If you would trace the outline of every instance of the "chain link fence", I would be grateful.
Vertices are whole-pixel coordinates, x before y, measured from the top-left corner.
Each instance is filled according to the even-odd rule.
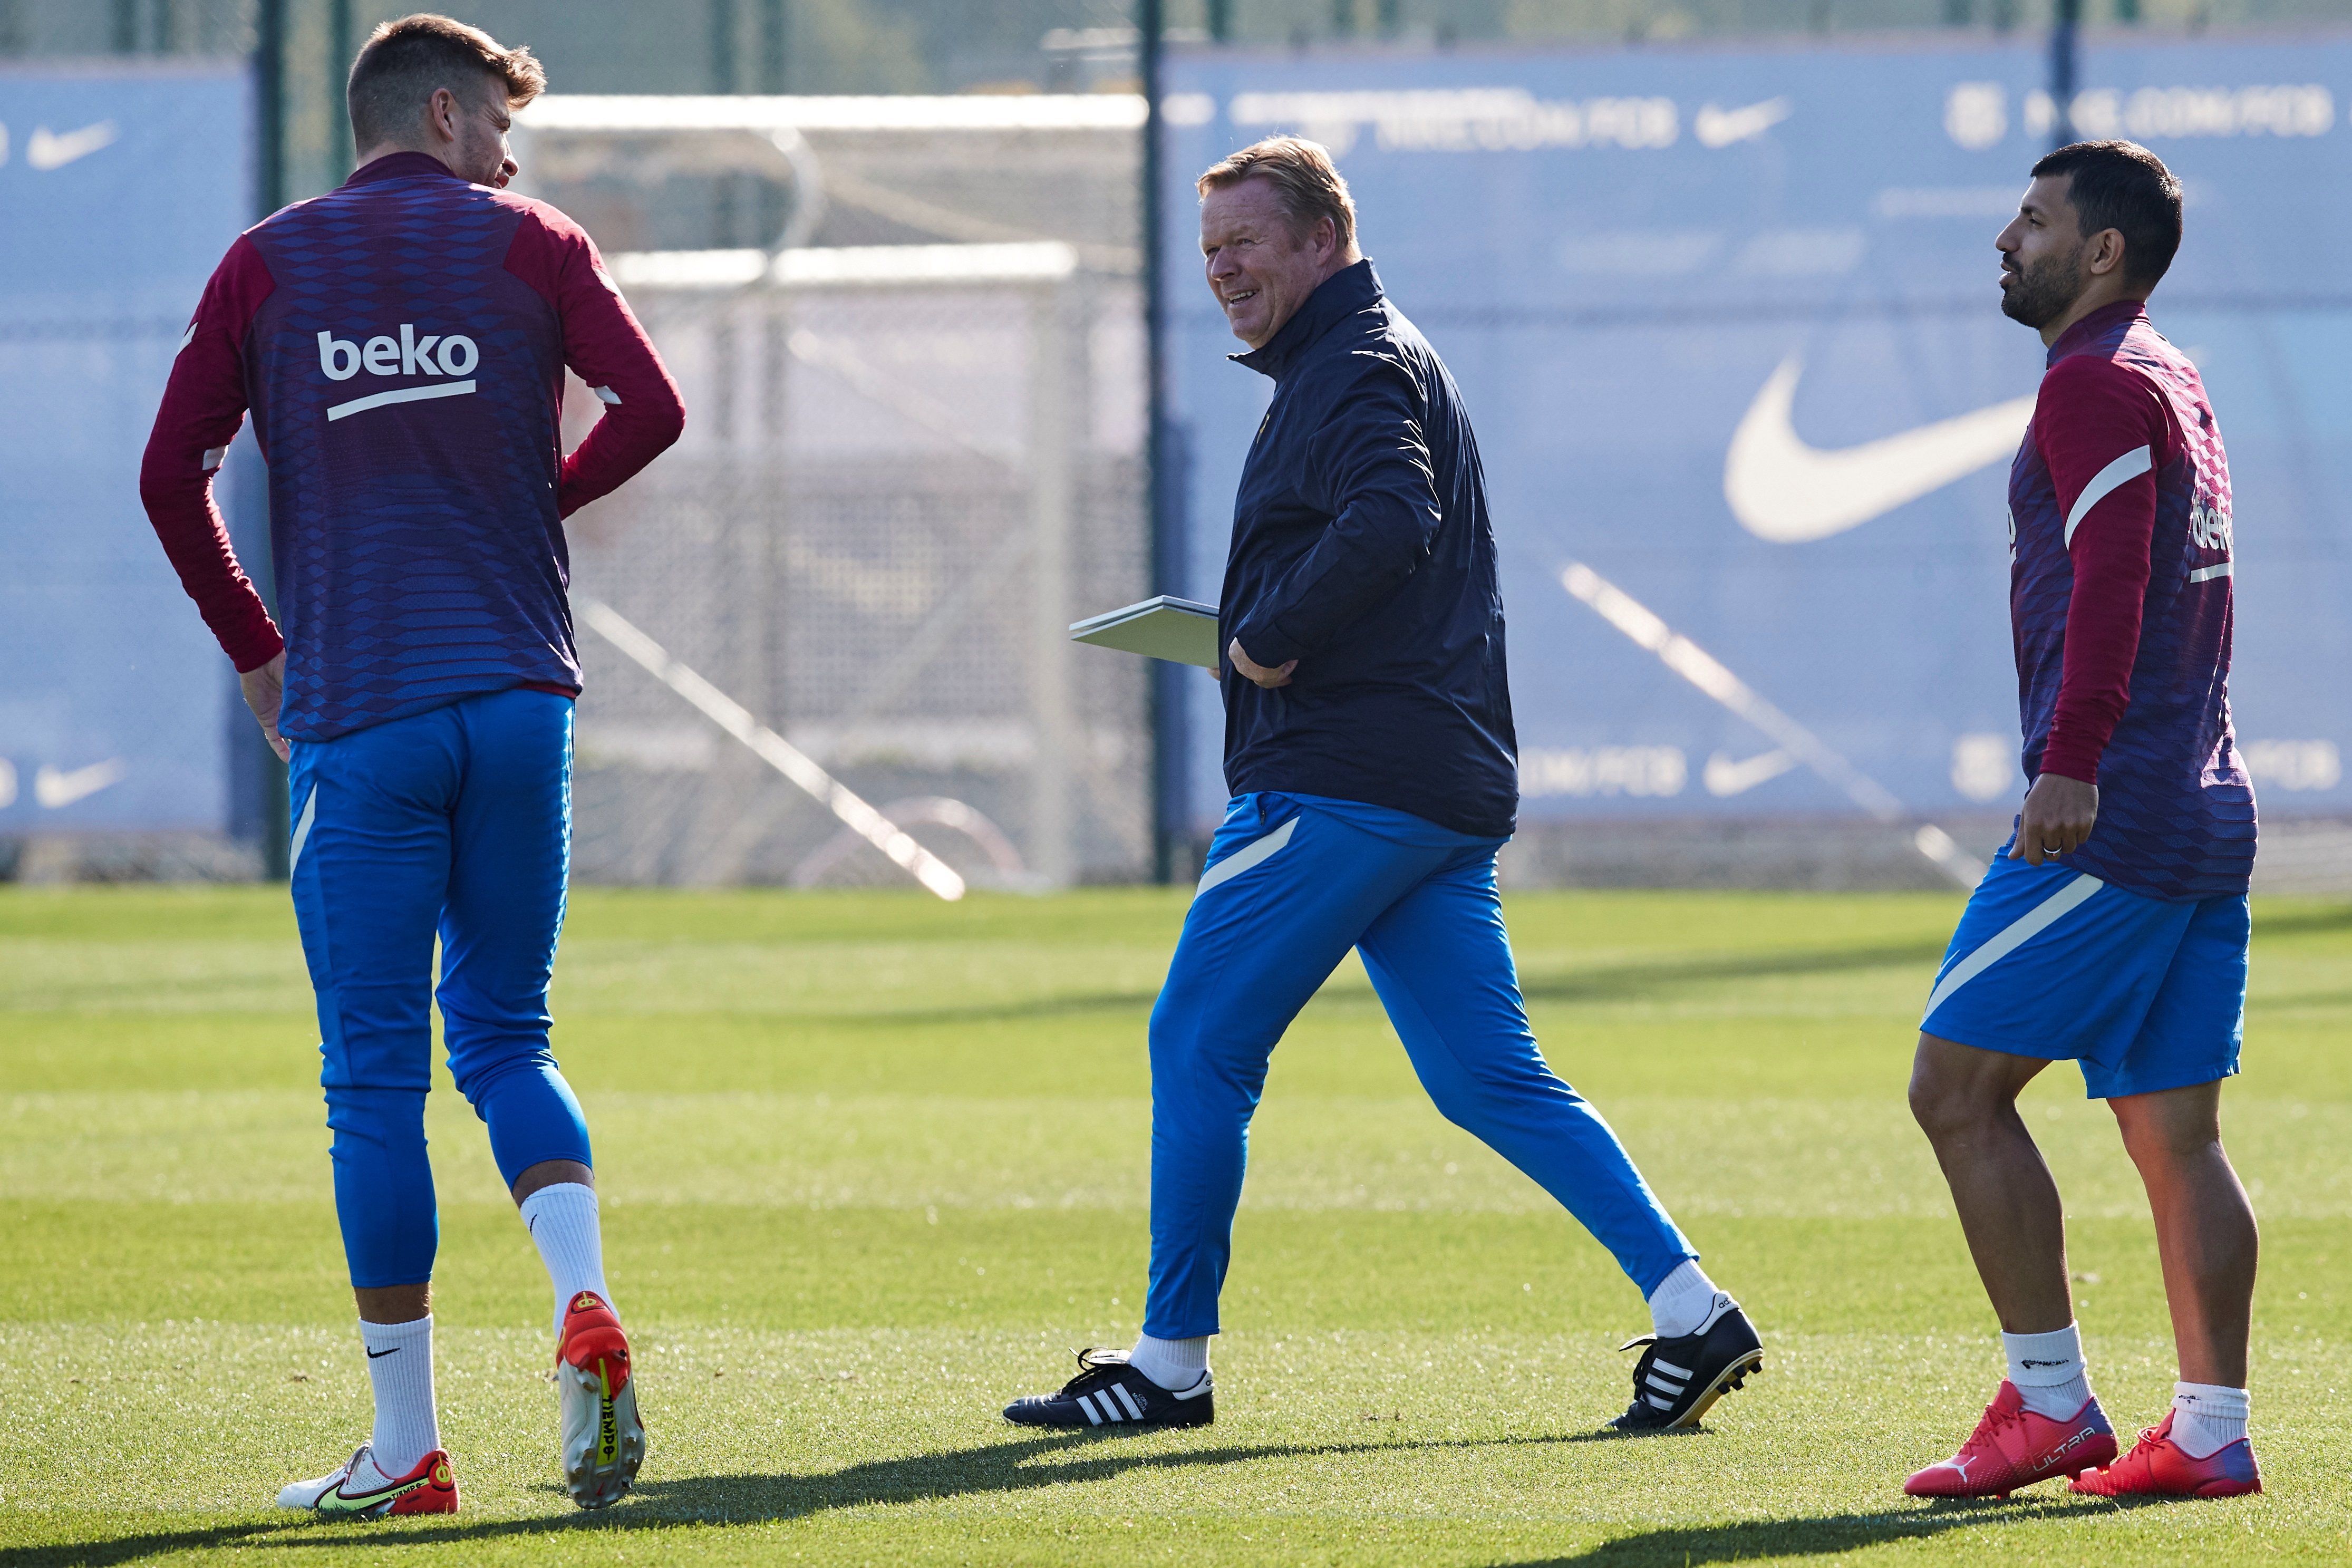
[[[1134,239],[1135,136],[1114,111],[1073,127],[1009,104],[956,115],[912,100],[887,113],[834,100],[556,99],[526,116],[523,156],[540,192],[583,218],[678,380],[689,411],[687,436],[645,476],[572,520],[573,592],[610,609],[978,885],[1044,886],[1142,877],[1150,870],[1150,747],[1140,663],[1066,642],[1070,621],[1150,593],[1144,482],[1143,330]],[[811,884],[905,877],[813,797],[616,648],[584,630],[574,857],[583,878],[640,882]],[[583,390],[572,407],[577,434],[597,408]]]

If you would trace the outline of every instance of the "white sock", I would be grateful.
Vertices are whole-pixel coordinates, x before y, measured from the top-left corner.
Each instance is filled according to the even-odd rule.
[[[523,1201],[519,1210],[543,1259],[552,1285],[555,1331],[561,1335],[564,1314],[572,1300],[582,1290],[592,1291],[613,1306],[603,1265],[598,1199],[593,1189],[584,1184],[566,1183],[542,1187]]]
[[[1723,1311],[1737,1304],[1719,1289],[1694,1259],[1685,1259],[1647,1298],[1656,1335],[1662,1339],[1681,1337],[1700,1331]]]
[[[1209,1370],[1209,1337],[1173,1340],[1156,1339],[1147,1334],[1140,1336],[1129,1357],[1129,1364],[1165,1390],[1178,1392],[1193,1387]]]
[[[2040,1333],[2014,1334],[2004,1331],[2001,1336],[2008,1361],[2008,1379],[2018,1390],[2027,1409],[2052,1420],[2063,1420],[2074,1415],[2091,1396],[2077,1323],[2070,1323],[2065,1329]]]
[[[2176,1384],[2170,1440],[2190,1458],[2201,1459],[2246,1436],[2250,1402],[2247,1390],[2221,1385],[2180,1382]]]
[[[372,1447],[375,1464],[389,1480],[407,1475],[424,1456],[440,1447],[434,1388],[431,1315],[411,1322],[398,1324],[360,1323],[375,1405]]]

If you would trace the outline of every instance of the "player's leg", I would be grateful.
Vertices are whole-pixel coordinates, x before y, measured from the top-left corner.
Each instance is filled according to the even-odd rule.
[[[1276,795],[1237,798],[1217,835],[1151,1019],[1150,1039],[1153,1100],[1150,1268],[1142,1336],[1132,1352],[1087,1352],[1076,1378],[1058,1394],[1021,1400],[1005,1411],[1009,1419],[1037,1425],[1195,1424],[1208,1418],[1207,1341],[1219,1331],[1218,1303],[1230,1257],[1232,1226],[1246,1163],[1247,1131],[1276,1041],[1376,915],[1443,859],[1444,852],[1396,844]]]
[[[1967,1241],[2000,1324],[2009,1373],[1969,1441],[1950,1458],[1916,1472],[1905,1486],[1912,1495],[1993,1495],[2105,1463],[2116,1453],[2112,1429],[2092,1392],[2067,1281],[2063,1206],[2049,1170],[2015,1106],[2019,1093],[2052,1059],[2097,1060],[2121,1054],[2139,1033],[2187,920],[2187,909],[2123,891],[2064,867],[1997,858],[1970,899],[1931,991],[1913,1067],[1910,1104],[1943,1169]]]
[[[1652,1304],[1654,1331],[1635,1373],[1636,1399],[1620,1424],[1627,1431],[1694,1426],[1717,1397],[1761,1363],[1759,1342],[1732,1298],[1717,1290],[1697,1266],[1696,1250],[1664,1211],[1606,1120],[1549,1066],[1529,1026],[1496,891],[1493,847],[1461,849],[1371,922],[1359,944],[1366,968],[1423,1085],[1443,1114],[1488,1144],[1554,1196],[1607,1248]]]
[[[557,1379],[562,1404],[562,1464],[572,1496],[583,1507],[604,1507],[625,1492],[642,1462],[645,1446],[629,1352],[605,1283],[591,1146],[584,1117],[549,1047],[548,990],[567,893],[572,704],[559,695],[519,689],[468,700],[456,707],[467,742],[466,773],[453,813],[452,871],[442,922],[443,970],[437,994],[453,1078],[488,1127],[494,1158],[550,1273],[558,1340]]]
[[[2004,1334],[2040,1334],[2064,1329],[2073,1320],[2064,1245],[2063,1204],[2053,1176],[2015,1103],[2028,1083],[2050,1065],[2048,1059],[1980,1049],[1922,1033],[1917,1043],[1909,1090],[1909,1107],[1937,1158],[1959,1216],[1965,1239]]]
[[[430,1077],[429,1003],[434,929],[446,888],[449,855],[447,802],[457,777],[453,729],[440,714],[423,714],[322,742],[298,742],[290,773],[292,900],[317,999],[337,1209],[374,1394],[375,1418],[369,1444],[330,1475],[285,1489],[281,1505],[339,1513],[454,1511],[458,1496],[438,1438],[428,1288],[437,1246],[437,1219],[423,1123]]]
[[[2121,1064],[2084,1064],[2091,1091],[2105,1097],[2151,1202],[2180,1374],[2171,1409],[2121,1461],[2076,1483],[2076,1489],[2099,1495],[2231,1496],[2261,1490],[2258,1465],[2247,1437],[2249,1338],[2260,1239],[2252,1205],[2222,1146],[2218,1119],[2221,1080],[2237,1070],[2250,924],[2244,897],[2207,900],[2197,906],[2138,1039]]]

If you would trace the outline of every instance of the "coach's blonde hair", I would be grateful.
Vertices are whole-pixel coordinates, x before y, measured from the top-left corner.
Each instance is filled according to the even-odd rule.
[[[1325,147],[1314,142],[1288,135],[1268,138],[1230,154],[1205,171],[1195,183],[1202,196],[1253,178],[1265,179],[1276,191],[1280,206],[1292,224],[1295,235],[1302,240],[1320,219],[1331,219],[1341,255],[1353,250],[1356,236],[1356,213],[1349,187]]]

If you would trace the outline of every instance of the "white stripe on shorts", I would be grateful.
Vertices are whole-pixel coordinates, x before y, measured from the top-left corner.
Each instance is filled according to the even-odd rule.
[[[291,837],[289,862],[289,879],[299,861],[315,820],[319,790],[315,781]]]
[[[2074,881],[1967,954],[1946,973],[1935,987],[1921,1018],[1922,1030],[1937,1008],[1963,985],[2106,887],[2104,881],[2079,872]]]
[[[1200,881],[1195,896],[1204,893],[1266,860],[1288,843],[1299,819],[1296,816],[1279,827],[1209,868]]]

